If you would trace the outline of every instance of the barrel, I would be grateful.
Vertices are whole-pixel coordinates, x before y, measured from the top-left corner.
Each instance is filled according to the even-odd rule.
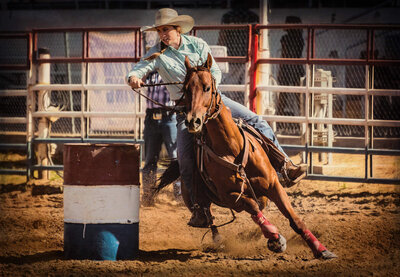
[[[71,143],[64,145],[63,157],[64,161],[64,254],[67,259],[112,260],[128,260],[137,258],[139,243],[139,167],[140,149],[138,144],[105,144]]]

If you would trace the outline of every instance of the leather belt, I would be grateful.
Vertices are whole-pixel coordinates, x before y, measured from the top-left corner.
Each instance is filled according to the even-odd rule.
[[[150,109],[146,109],[146,115],[148,116],[152,116],[152,119],[157,120],[161,120],[162,118],[171,116],[174,112],[166,110],[167,109],[159,108],[148,108]]]

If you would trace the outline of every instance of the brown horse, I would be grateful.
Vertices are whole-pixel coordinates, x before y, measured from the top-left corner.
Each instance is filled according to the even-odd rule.
[[[232,209],[238,212],[245,211],[250,214],[255,223],[259,225],[263,234],[268,240],[268,248],[275,252],[283,252],[286,248],[286,240],[279,233],[277,228],[269,222],[262,212],[267,202],[267,198],[274,202],[285,217],[289,219],[290,225],[307,243],[316,258],[331,259],[337,256],[326,249],[311,232],[301,220],[295,212],[289,201],[288,195],[280,183],[276,172],[272,166],[266,153],[265,148],[258,136],[249,134],[248,128],[243,128],[241,124],[234,121],[229,110],[223,103],[217,90],[210,71],[212,60],[210,55],[203,66],[192,67],[187,57],[185,63],[187,73],[183,88],[184,96],[186,103],[186,124],[189,132],[195,134],[197,141],[198,173],[203,177],[196,180],[202,180],[197,186],[198,191],[207,190],[211,201],[218,205]]]

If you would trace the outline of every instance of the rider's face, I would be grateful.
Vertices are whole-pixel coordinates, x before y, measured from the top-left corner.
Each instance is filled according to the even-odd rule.
[[[172,26],[168,25],[164,25],[166,26],[161,26],[156,28],[161,41],[166,45],[174,47],[179,46],[180,40],[180,35],[176,28]]]

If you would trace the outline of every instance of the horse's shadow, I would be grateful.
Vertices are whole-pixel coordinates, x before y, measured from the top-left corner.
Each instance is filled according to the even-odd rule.
[[[0,263],[5,264],[15,264],[19,265],[26,264],[30,264],[38,262],[43,262],[55,260],[59,259],[63,259],[64,256],[63,251],[59,250],[52,250],[54,251],[50,251],[33,254],[28,255],[14,256],[7,256],[9,257],[0,256]]]
[[[139,250],[137,256],[131,260],[146,262],[161,262],[169,260],[176,260],[184,262],[190,259],[197,258],[191,254],[194,250],[174,249],[166,249],[164,250],[149,251]],[[68,260],[64,255],[64,251],[60,250],[53,250],[55,251],[50,251],[27,255],[15,256],[0,256],[0,264],[17,264],[15,265],[31,264],[39,262],[46,262],[54,260]]]
[[[194,250],[174,249],[166,249],[164,250],[148,251],[140,250],[138,255],[137,260],[145,262],[161,262],[169,260],[177,260],[183,262],[184,262],[190,259],[197,258],[191,255]]]

